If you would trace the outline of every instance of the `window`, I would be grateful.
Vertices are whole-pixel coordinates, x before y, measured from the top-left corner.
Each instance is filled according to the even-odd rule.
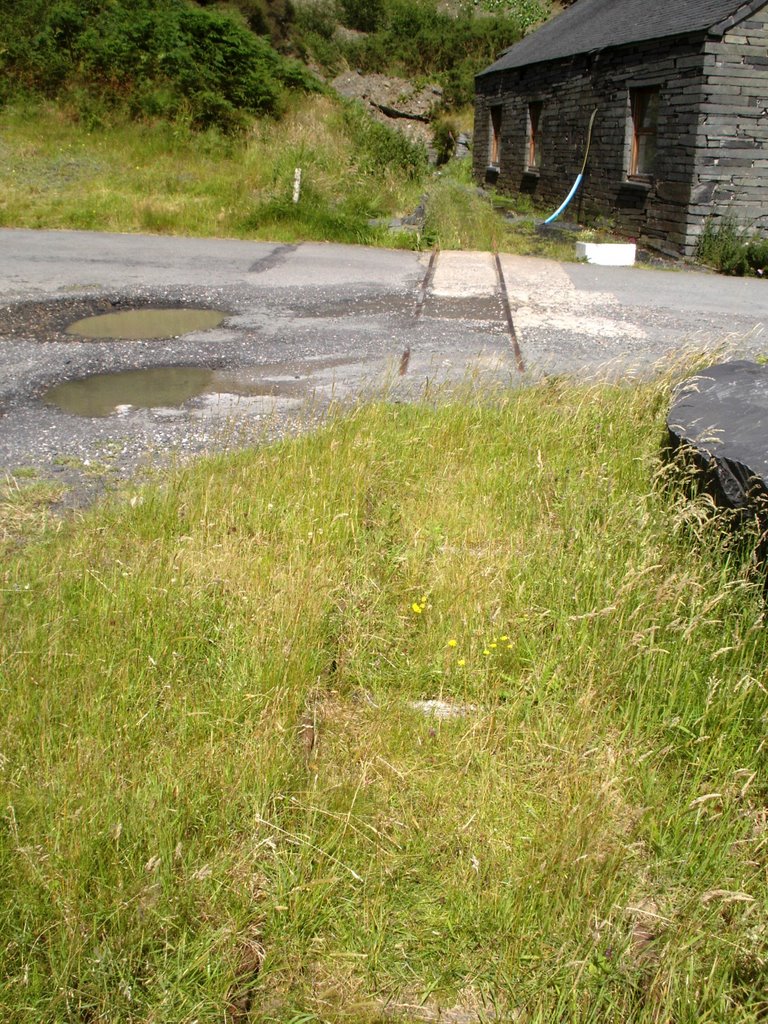
[[[657,134],[659,103],[659,87],[630,89],[630,101],[632,130],[631,149],[628,173],[630,177],[649,177],[653,175],[657,146]]]
[[[499,105],[490,107],[491,133],[490,160],[489,162],[491,166],[498,166],[500,162],[501,140],[502,110],[502,106]]]
[[[540,165],[540,121],[543,104],[540,100],[528,104],[528,143],[527,166],[530,169],[538,169]]]

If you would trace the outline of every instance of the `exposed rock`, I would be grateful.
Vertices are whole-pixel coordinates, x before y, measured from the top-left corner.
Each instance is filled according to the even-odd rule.
[[[417,88],[408,80],[380,74],[362,74],[356,70],[338,75],[331,85],[341,96],[361,102],[375,119],[399,130],[414,142],[419,142],[430,148],[432,143],[432,131],[430,126],[433,112],[442,101],[443,91],[441,87],[433,84]]]
[[[423,227],[425,222],[426,214],[426,208],[427,196],[422,196],[421,201],[412,214],[407,216],[402,219],[402,223],[408,226]]]
[[[471,135],[465,132],[462,132],[457,136],[453,155],[455,159],[464,159],[470,155]]]

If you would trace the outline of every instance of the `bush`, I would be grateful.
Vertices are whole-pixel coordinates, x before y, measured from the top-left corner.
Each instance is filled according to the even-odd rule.
[[[350,28],[366,32],[371,32],[380,28],[385,22],[387,14],[386,0],[340,0],[343,23]]]
[[[254,34],[245,25],[222,11],[203,8],[178,0],[58,0],[44,7],[35,0],[24,0],[13,24],[5,57],[6,70],[17,87],[52,96],[83,89],[92,93],[106,106],[125,106],[135,115],[154,115],[159,107],[167,117],[188,111],[194,127],[216,126],[226,131],[236,131],[246,123],[247,115],[278,113],[285,90],[318,88],[305,68],[280,56],[265,39]],[[39,17],[34,29],[29,19],[34,11]]]
[[[416,179],[427,169],[428,159],[425,147],[411,141],[401,133],[372,119],[358,103],[350,103],[344,109],[344,126],[349,134],[358,155],[358,164],[363,174],[375,174],[385,167],[402,174],[409,179]]]
[[[465,105],[474,99],[474,75],[485,65],[492,62],[500,51],[520,38],[522,25],[515,15],[500,15],[493,17],[477,17],[465,11],[457,16],[449,15],[438,8],[436,0],[384,0],[385,8],[375,31],[362,40],[347,42],[345,50],[348,62],[368,72],[397,72],[408,76],[429,75],[437,78],[444,84],[446,102],[453,106]]]
[[[732,275],[743,275],[747,269],[746,248],[743,230],[729,214],[718,219],[711,217],[707,220],[697,245],[696,257],[700,262],[713,267],[722,273]]]
[[[723,274],[734,276],[742,276],[746,274],[761,276],[768,270],[768,239],[750,236],[745,228],[741,227],[731,215],[726,214],[718,219],[713,216],[707,220],[697,245],[696,258],[700,262],[713,267]]]
[[[433,143],[436,153],[436,161],[438,165],[444,164],[450,160],[454,153],[459,132],[457,125],[452,120],[441,118],[433,123]]]
[[[747,246],[746,257],[751,271],[758,276],[768,275],[768,239],[757,239],[749,242]]]

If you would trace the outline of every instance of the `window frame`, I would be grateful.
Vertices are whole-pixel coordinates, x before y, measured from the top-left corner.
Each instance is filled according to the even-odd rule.
[[[631,133],[627,177],[629,181],[651,182],[654,177],[653,165],[656,158],[657,149],[660,94],[660,85],[649,85],[629,88],[629,109]],[[645,147],[644,140],[653,139],[653,152],[650,160],[643,159]],[[655,108],[650,123],[647,122],[647,117],[653,103]]]
[[[497,103],[489,106],[490,137],[489,158],[489,166],[496,169],[500,168],[502,142],[503,104]]]
[[[539,173],[541,165],[541,118],[544,106],[543,101],[537,100],[528,102],[527,113],[527,146],[526,169],[529,171]]]

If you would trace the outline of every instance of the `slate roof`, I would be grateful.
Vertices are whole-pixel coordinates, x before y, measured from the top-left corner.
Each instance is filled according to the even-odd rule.
[[[768,0],[577,0],[572,6],[505,51],[493,65],[483,71],[481,75],[631,43],[696,32],[710,32],[718,37],[731,26],[765,5]]]

